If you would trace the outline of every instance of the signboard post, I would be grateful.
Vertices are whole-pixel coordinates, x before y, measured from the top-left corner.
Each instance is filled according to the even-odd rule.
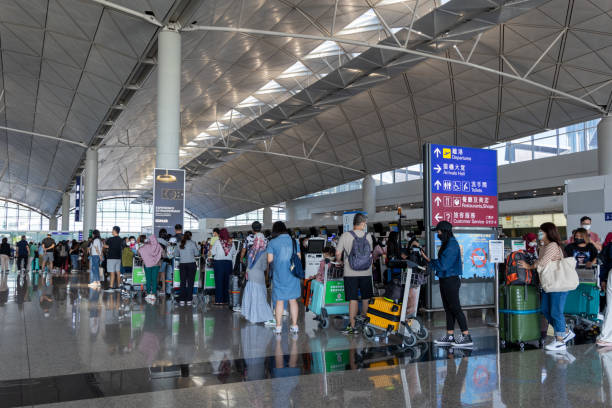
[[[81,202],[81,193],[82,195],[81,186],[81,177],[77,175],[75,185],[75,217],[74,221],[76,222],[80,222]]]
[[[493,150],[434,144],[426,144],[424,148],[424,218],[426,229],[427,247],[428,257],[436,258],[438,242],[433,227],[443,220],[451,223],[456,237],[462,250],[463,268],[463,285],[460,294],[462,304],[468,307],[491,307],[495,301],[494,286],[496,270],[490,262],[491,257],[489,241],[497,239],[498,215],[497,174],[497,152]],[[427,294],[427,310],[440,310],[442,304],[437,288],[437,279],[432,276]]]
[[[168,231],[173,231],[176,224],[183,225],[185,202],[185,171],[180,169],[156,169],[154,171],[153,196],[153,234],[158,235],[160,229],[164,228]]]

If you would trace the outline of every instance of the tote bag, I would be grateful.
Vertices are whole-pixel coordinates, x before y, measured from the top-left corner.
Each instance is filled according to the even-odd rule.
[[[571,291],[577,288],[579,284],[578,275],[576,269],[576,259],[572,257],[567,257],[560,260],[550,262],[542,268],[538,266],[538,272],[541,286],[545,292],[549,293],[554,292],[564,292]]]

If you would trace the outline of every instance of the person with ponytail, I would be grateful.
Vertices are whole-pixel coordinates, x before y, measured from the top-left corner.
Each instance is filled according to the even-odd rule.
[[[196,258],[199,257],[199,250],[197,244],[191,240],[192,236],[191,231],[187,231],[182,235],[178,250],[180,278],[180,291],[179,298],[180,306],[188,305],[192,305],[194,285],[197,267],[196,264]]]
[[[451,345],[461,347],[467,347],[473,345],[473,341],[469,332],[466,318],[461,306],[459,292],[461,284],[462,266],[461,250],[457,241],[452,232],[452,224],[446,221],[442,221],[436,225],[437,235],[442,244],[437,255],[437,259],[429,259],[423,251],[421,251],[424,259],[428,262],[430,267],[439,279],[439,283],[440,293],[446,315],[446,324],[447,334],[439,339],[434,340],[434,344],[443,345]],[[454,336],[454,331],[455,321],[459,324],[461,334],[458,338]]]

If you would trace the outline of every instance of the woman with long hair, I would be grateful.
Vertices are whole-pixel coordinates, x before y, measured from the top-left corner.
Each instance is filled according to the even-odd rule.
[[[143,235],[138,238],[142,245],[138,250],[138,253],[142,259],[145,273],[147,295],[144,299],[150,303],[154,303],[156,299],[157,281],[162,253],[162,249],[156,238],[155,234],[151,234],[148,239],[145,239]]]
[[[276,321],[276,325],[275,332],[279,335],[282,331],[282,317],[284,309],[284,302],[289,301],[291,320],[290,330],[292,334],[297,334],[299,330],[297,325],[298,313],[298,307],[297,300],[301,295],[301,282],[299,278],[293,275],[291,265],[294,244],[298,255],[300,250],[299,245],[290,235],[285,225],[282,221],[278,221],[273,224],[272,235],[273,239],[269,243],[267,247],[267,254],[268,263],[272,265],[272,280],[273,284],[272,291],[272,298],[276,305],[275,309]]]
[[[600,259],[602,260],[602,264],[600,268],[600,286],[605,295],[600,301],[605,309],[604,321],[601,328],[601,332],[597,339],[597,345],[601,347],[612,347],[612,309],[611,305],[607,305],[607,300],[612,298],[612,286],[609,281],[610,277],[610,271],[612,268],[612,232],[607,234],[600,255]]]
[[[101,288],[100,275],[100,268],[101,258],[103,254],[103,244],[101,239],[99,230],[95,229],[92,233],[92,240],[90,248],[91,260],[91,267],[90,284],[87,286],[94,288]]]
[[[446,323],[447,335],[433,341],[439,345],[450,345],[464,347],[474,345],[469,331],[466,318],[461,306],[459,292],[461,285],[462,266],[461,251],[458,243],[452,231],[452,224],[446,221],[442,221],[436,225],[437,235],[442,244],[437,255],[437,259],[430,260],[422,250],[422,255],[439,279],[439,285],[440,293],[446,315]],[[455,321],[459,324],[461,335],[455,338],[454,331]]]
[[[180,280],[180,294],[179,296],[180,306],[188,305],[192,305],[194,286],[197,267],[196,264],[196,258],[200,256],[200,253],[196,243],[190,239],[193,237],[191,231],[186,231],[183,235],[178,248]]]
[[[544,347],[550,351],[566,351],[566,343],[575,337],[575,335],[572,330],[568,330],[566,326],[565,317],[563,313],[568,292],[549,292],[542,291],[541,298],[541,310],[548,323],[553,326],[555,333],[555,339]],[[563,260],[564,256],[560,235],[555,225],[550,222],[541,224],[538,234],[538,238],[543,244],[539,252],[539,258],[531,265],[524,261],[519,261],[519,267],[532,270],[544,267],[551,262]]]
[[[215,241],[211,251],[213,259],[213,265],[215,280],[215,305],[227,305],[229,301],[229,281],[233,266],[233,261],[237,252],[227,229],[224,228],[219,231],[219,238]]]

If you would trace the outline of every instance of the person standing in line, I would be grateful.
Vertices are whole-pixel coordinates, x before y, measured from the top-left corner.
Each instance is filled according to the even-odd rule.
[[[182,241],[183,235],[183,226],[180,224],[176,224],[174,228],[175,228],[175,233],[173,237],[176,238],[176,242],[179,243]]]
[[[29,247],[25,235],[23,235],[20,241],[16,243],[17,265],[17,270],[22,271],[22,272],[28,270],[27,265],[29,253]]]
[[[52,271],[54,266],[54,251],[56,246],[55,242],[49,233],[46,238],[42,242],[43,256],[41,265],[41,269],[44,273],[46,265],[48,265],[50,271]]]
[[[214,244],[212,248],[213,265],[215,280],[215,305],[227,305],[229,301],[229,281],[233,266],[232,262],[235,258],[236,250],[230,237],[227,229],[224,228],[219,231],[219,237]]]
[[[79,270],[79,254],[80,248],[78,242],[75,240],[73,240],[71,246],[69,253],[70,255],[71,264],[72,272],[75,273]]]
[[[597,346],[612,350],[612,307],[607,306],[607,300],[612,298],[612,282],[609,281],[611,273],[609,273],[612,268],[612,231],[606,236],[600,256],[602,263],[600,271],[600,284],[601,290],[605,293],[605,297],[599,299],[602,301],[601,310],[605,309],[604,319],[601,328],[600,334],[597,339]]]
[[[587,230],[583,228],[577,228],[573,235],[573,242],[565,247],[565,253],[567,257],[572,257],[576,259],[576,268],[591,268],[596,260],[597,259],[598,251],[595,245],[589,241]]]
[[[459,292],[461,286],[462,266],[461,251],[458,243],[452,232],[452,224],[446,221],[442,221],[436,225],[437,235],[442,244],[438,252],[437,259],[430,259],[421,249],[421,253],[423,257],[434,271],[439,280],[440,293],[446,315],[446,324],[447,334],[433,342],[436,344],[441,345],[451,345],[461,347],[467,347],[473,345],[473,341],[469,332],[466,318],[461,306]],[[459,324],[461,334],[458,338],[454,336],[454,331],[455,321]]]
[[[107,292],[119,291],[122,251],[123,241],[119,235],[120,231],[120,226],[114,226],[112,230],[112,237],[107,239],[104,246],[107,250],[107,271],[110,275],[110,282],[109,287],[104,291]]]
[[[0,266],[1,272],[10,272],[10,254],[11,252],[7,237],[3,237],[0,246]]]
[[[130,246],[130,239],[126,237],[124,241],[124,245],[122,249],[122,266],[125,274],[132,274],[134,253]]]
[[[580,227],[587,231],[588,238],[588,242],[592,243],[598,251],[602,251],[602,244],[599,235],[591,230],[592,226],[592,222],[591,218],[587,216],[583,216],[580,220]],[[570,244],[574,242],[574,232],[577,230],[574,230],[571,237],[568,239],[567,244]],[[584,239],[587,240],[587,238]]]
[[[564,313],[563,314],[566,299],[569,292],[549,292],[542,291],[541,298],[541,311],[549,323],[554,328],[555,334],[555,339],[544,347],[547,351],[567,351],[566,343],[573,339],[575,335],[573,331],[567,328]],[[564,257],[564,253],[561,243],[561,237],[554,223],[549,222],[541,224],[538,236],[539,240],[544,244],[540,249],[539,258],[531,265],[524,261],[519,261],[519,267],[531,270],[544,267],[551,262],[556,261],[561,261]]]
[[[299,257],[299,243],[290,236],[285,224],[281,221],[278,221],[273,224],[272,237],[266,249],[268,262],[272,267],[273,274],[272,275],[272,300],[276,303],[275,312],[276,324],[275,333],[279,335],[282,331],[282,319],[285,301],[289,302],[291,321],[290,332],[295,335],[299,332],[299,328],[297,324],[298,316],[298,308],[297,299],[301,297],[301,280],[292,274],[292,265],[293,247]]]
[[[220,229],[218,228],[214,228],[212,233],[212,237],[210,239],[210,249],[209,256],[213,256],[210,254],[212,253],[212,249],[217,241],[219,240]]]
[[[266,253],[267,245],[267,241],[261,231],[261,223],[255,221],[252,226],[254,235],[252,240],[247,242],[248,250],[246,254],[247,260],[246,276],[247,280],[240,309],[241,313],[246,319],[252,323],[259,323],[263,322],[268,325],[272,324],[276,326],[271,308],[267,300],[267,293],[265,276],[268,266]]]
[[[100,265],[103,252],[103,246],[99,230],[95,229],[92,233],[93,237],[90,249],[91,259],[91,265],[90,284],[87,286],[97,289],[101,287],[100,276]]]
[[[369,301],[373,296],[372,267],[372,260],[373,240],[371,234],[366,233],[367,225],[367,215],[360,213],[354,215],[353,224],[353,231],[348,231],[342,234],[338,243],[336,250],[336,260],[342,262],[343,255],[345,297],[349,304],[349,325],[343,330],[343,334],[351,335],[359,332],[354,323],[358,313],[358,303],[361,295],[362,309],[362,313],[365,317],[367,313]],[[352,253],[358,262],[353,262],[349,257]],[[363,241],[364,245],[359,245],[353,248],[355,244]]]
[[[138,249],[138,253],[142,259],[145,271],[146,287],[147,296],[145,298],[146,302],[153,303],[156,301],[157,279],[159,272],[159,266],[162,254],[162,249],[157,240],[155,235],[151,234],[148,239],[143,239],[144,235],[140,237],[139,242],[144,240],[144,244]]]
[[[193,234],[189,231],[186,231],[183,235],[182,239],[178,248],[180,279],[180,297],[179,295],[180,306],[188,305],[192,305],[195,279],[197,267],[196,260],[200,253],[197,244],[191,240]]]
[[[30,242],[29,247],[28,269],[28,271],[33,271],[38,269],[36,267],[35,269],[34,261],[37,257],[38,251],[37,245],[33,242]]]

